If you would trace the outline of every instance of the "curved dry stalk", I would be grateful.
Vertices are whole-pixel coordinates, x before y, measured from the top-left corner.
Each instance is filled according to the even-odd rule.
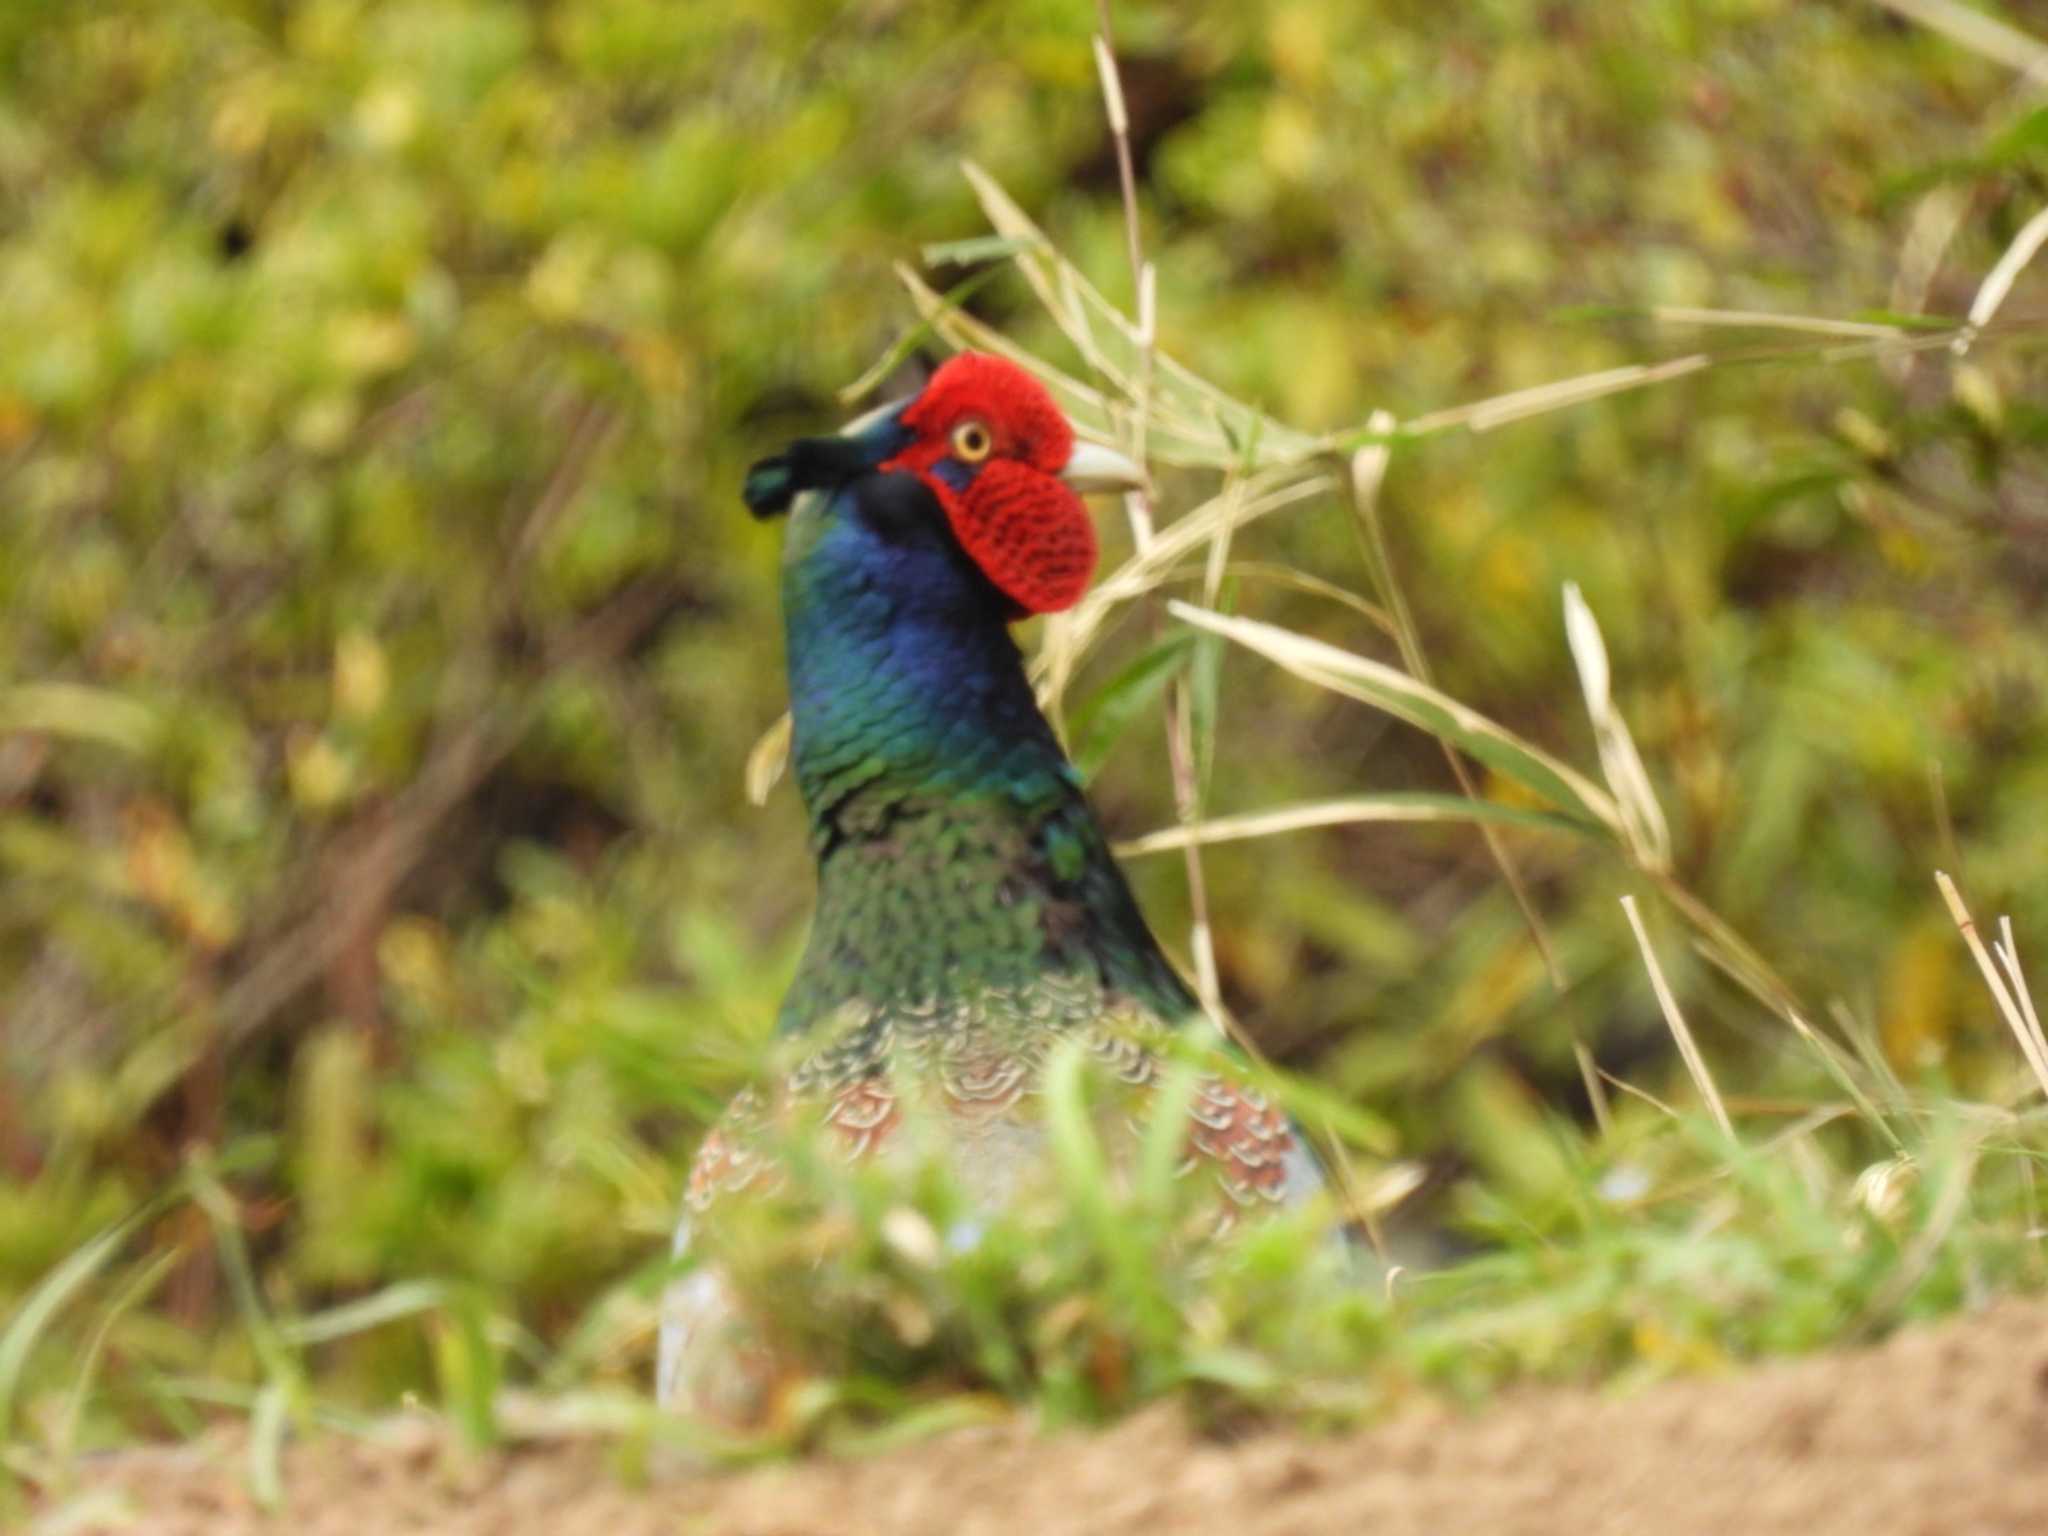
[[[1621,903],[1639,946],[1656,998],[1688,1072],[1722,1132],[1732,1141],[1737,1138],[1726,1107],[1690,1029],[1671,991],[1641,918],[1634,896],[1622,896]]]
[[[1382,794],[1339,798],[1215,818],[1160,830],[1118,843],[1114,851],[1121,857],[1137,857],[1186,847],[1267,837],[1296,831],[1365,823],[1487,823],[1583,833],[1588,827],[1564,816],[1462,796],[1391,792]]]
[[[1564,621],[1568,644],[1579,675],[1605,779],[1615,796],[1632,860],[1643,869],[1659,873],[1668,872],[1672,860],[1669,828],[1626,722],[1614,706],[1611,693],[1611,668],[1598,624],[1575,582],[1566,582],[1563,591]]]
[[[1405,671],[1272,624],[1223,615],[1174,600],[1168,610],[1190,626],[1218,633],[1317,685],[1370,704],[1448,742],[1558,806],[1601,826],[1617,845],[1623,845],[1623,816],[1613,797],[1580,772],[1480,713]]]
[[[1970,308],[1967,327],[1950,343],[1956,356],[1963,356],[1983,329],[1995,316],[2020,274],[2048,241],[2048,207],[2036,213],[2014,237],[1984,280]]]

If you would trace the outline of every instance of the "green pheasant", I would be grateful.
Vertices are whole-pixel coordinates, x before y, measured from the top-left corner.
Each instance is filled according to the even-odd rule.
[[[1095,532],[1080,493],[1139,484],[1137,467],[1107,450],[1082,444],[1043,387],[1010,362],[970,352],[947,361],[917,396],[835,437],[802,439],[749,472],[743,496],[758,517],[789,513],[783,576],[794,774],[807,810],[818,877],[816,920],[778,1021],[796,1065],[764,1093],[744,1093],[701,1147],[692,1171],[677,1251],[727,1202],[774,1181],[763,1127],[794,1114],[837,1129],[855,1156],[888,1145],[913,1097],[936,1102],[954,1167],[995,1208],[1043,1155],[1030,1100],[1051,1047],[1078,1035],[1110,1074],[1143,1087],[1156,1062],[1133,1038],[1198,1019],[1200,1008],[1151,935],[1055,734],[1038,708],[1009,626],[1025,616],[1068,608],[1084,592],[1096,562]],[[1186,1172],[1215,1180],[1223,1210],[1299,1201],[1322,1186],[1316,1163],[1284,1115],[1252,1090],[1218,1076],[1201,1083],[1189,1118]],[[714,1264],[701,1263],[671,1290],[662,1333],[660,1394],[666,1404],[746,1418],[770,1387],[775,1365],[742,1347],[746,1309]]]

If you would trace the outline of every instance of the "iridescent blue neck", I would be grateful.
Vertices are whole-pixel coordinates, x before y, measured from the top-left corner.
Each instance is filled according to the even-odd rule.
[[[1133,999],[1162,1020],[1178,1020],[1195,1006],[1151,936],[1051,729],[1040,712],[1007,625],[1012,608],[952,540],[941,508],[912,476],[867,475],[794,508],[785,557],[784,594],[797,778],[810,816],[819,875],[817,917],[782,1014],[785,1029],[807,1029],[849,1002],[888,1009],[941,997],[1022,996],[1057,975],[1105,1008],[1109,996]]]
[[[796,512],[783,575],[796,776],[814,823],[843,814],[850,800],[996,798],[1036,807],[1075,790],[1072,772],[1036,705],[1009,628],[1005,601],[953,543],[930,493],[908,474],[866,476]]]

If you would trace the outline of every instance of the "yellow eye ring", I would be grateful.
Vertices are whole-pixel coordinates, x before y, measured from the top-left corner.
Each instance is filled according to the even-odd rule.
[[[979,420],[970,419],[957,425],[951,433],[951,447],[954,456],[965,463],[978,463],[986,459],[993,450],[993,438],[987,426]]]

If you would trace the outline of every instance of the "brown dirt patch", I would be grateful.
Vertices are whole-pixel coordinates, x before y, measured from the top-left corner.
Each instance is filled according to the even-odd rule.
[[[595,1536],[955,1536],[1027,1531],[1037,1536],[1154,1532],[1256,1536],[1484,1531],[1491,1536],[1616,1533],[1973,1536],[2048,1530],[2048,1304],[2009,1302],[1977,1316],[1907,1333],[1873,1350],[1777,1363],[1725,1377],[1669,1382],[1629,1395],[1551,1391],[1519,1393],[1469,1417],[1431,1411],[1333,1440],[1269,1433],[1224,1446],[1192,1436],[1173,1410],[1152,1410],[1104,1433],[1035,1438],[1020,1428],[964,1432],[869,1460],[804,1464],[724,1476],[670,1475],[627,1488],[589,1445],[522,1450],[450,1471],[427,1439],[410,1452],[333,1439],[289,1452],[287,1518],[265,1519],[239,1488],[227,1442],[119,1454],[96,1467],[97,1497],[121,1499],[128,1511],[70,1529],[189,1536],[289,1530],[295,1536],[383,1533],[591,1533]]]

